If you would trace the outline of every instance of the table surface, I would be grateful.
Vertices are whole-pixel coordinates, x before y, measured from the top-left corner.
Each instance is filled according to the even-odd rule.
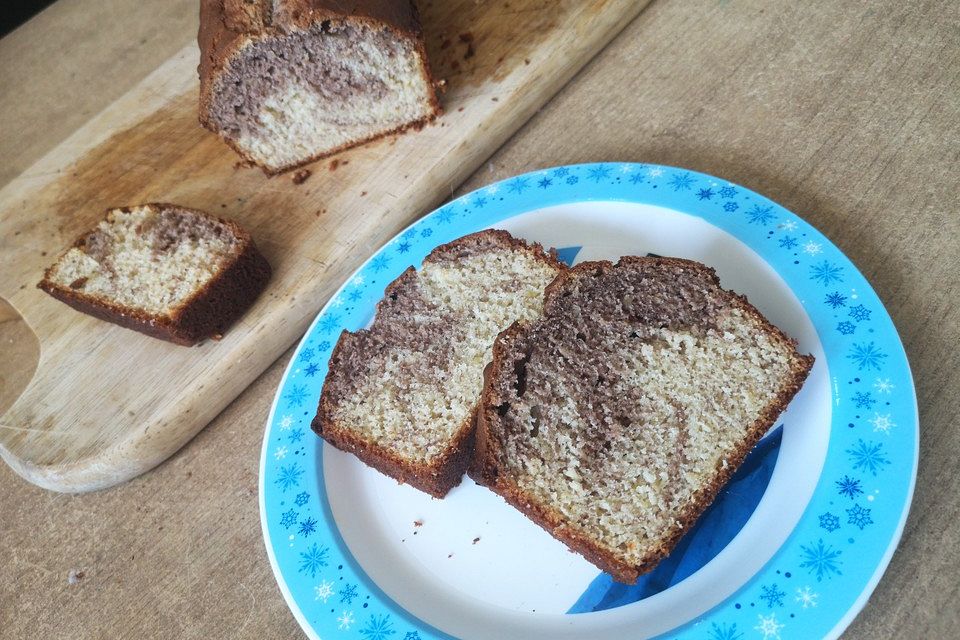
[[[874,595],[844,637],[953,638],[960,625],[960,536],[952,525],[960,519],[960,428],[960,356],[956,347],[960,334],[960,215],[960,2],[877,0],[871,3],[655,0],[652,5],[463,185],[459,193],[519,172],[550,165],[601,160],[675,164],[721,176],[771,197],[821,229],[858,265],[884,301],[901,334],[916,380],[921,424],[920,466],[915,498],[901,544]],[[302,635],[272,577],[261,536],[257,498],[259,452],[268,408],[289,357],[289,350],[198,436],[162,466],[122,486],[95,494],[61,495],[35,488],[0,466],[0,637],[67,637],[294,638]],[[5,184],[196,36],[196,0],[61,0],[0,42],[0,187]],[[4,354],[30,352],[28,341],[4,337]],[[16,330],[0,308],[0,325]],[[82,579],[69,583],[70,570],[82,572]]]

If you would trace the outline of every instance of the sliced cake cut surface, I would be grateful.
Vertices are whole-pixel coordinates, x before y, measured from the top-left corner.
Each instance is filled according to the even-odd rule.
[[[545,288],[565,267],[538,245],[529,245],[504,231],[490,230],[470,235],[434,249],[417,272],[411,267],[387,287],[371,328],[354,333],[343,332],[332,354],[313,426],[315,431],[334,446],[353,453],[370,466],[439,498],[459,482],[471,458],[475,412],[483,384],[483,376],[496,336],[515,321],[540,315]]]
[[[548,289],[542,317],[515,324],[497,339],[479,413],[472,476],[498,493],[563,542],[620,581],[630,583],[654,567],[698,517],[803,384],[814,358],[798,354],[795,344],[743,298],[722,289],[713,270],[695,262],[677,259],[625,257],[616,264],[605,262],[583,263],[561,275]]]
[[[109,210],[106,217],[96,228],[84,234],[47,271],[39,287],[78,310],[155,337],[190,346],[206,337],[219,337],[251,305],[267,283],[272,271],[247,232],[234,223],[219,219],[198,211],[169,204],[153,203]]]
[[[440,111],[424,47],[416,5],[410,0],[202,0],[200,20],[200,121],[222,137],[247,160],[262,166],[268,173],[276,173],[374,138],[431,121]]]

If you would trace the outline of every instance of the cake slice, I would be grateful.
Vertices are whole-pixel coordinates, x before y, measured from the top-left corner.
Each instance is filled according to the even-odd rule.
[[[497,230],[489,230],[466,236],[435,249],[426,257],[419,272],[410,268],[387,287],[371,328],[354,333],[343,331],[331,356],[312,429],[330,444],[354,454],[373,468],[439,498],[459,483],[472,455],[475,411],[483,384],[483,372],[497,334],[519,319],[531,319],[541,314],[544,289],[565,267],[552,254]]]
[[[624,257],[617,263],[585,262],[561,275],[548,289],[541,318],[515,324],[497,338],[479,412],[472,477],[496,492],[557,538],[621,582],[632,583],[664,557],[707,506],[803,384],[814,358],[798,354],[794,343],[743,298],[722,289],[713,270],[695,262],[677,259]]]
[[[81,236],[46,272],[38,287],[80,311],[151,336],[183,345],[192,345],[205,338],[218,338],[251,305],[267,283],[272,271],[247,232],[234,223],[212,217],[202,212],[173,205],[155,203],[109,210],[97,227]]]
[[[200,122],[219,135],[246,160],[258,164],[268,173],[277,173],[358,144],[414,126],[421,126],[439,115],[440,109],[425,51],[416,4],[409,0],[201,0],[199,38]]]

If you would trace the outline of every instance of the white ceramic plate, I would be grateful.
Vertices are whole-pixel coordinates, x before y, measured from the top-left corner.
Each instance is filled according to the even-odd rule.
[[[899,539],[910,502],[916,472],[918,429],[915,395],[907,361],[894,326],[875,293],[849,260],[814,228],[780,206],[740,186],[702,174],[654,165],[600,163],[547,169],[493,184],[441,207],[394,238],[349,279],[316,318],[291,361],[272,407],[262,451],[260,494],[264,538],[278,582],[295,616],[310,637],[412,640],[439,637],[484,638],[643,638],[657,636],[713,639],[838,637],[874,589]],[[439,501],[367,468],[355,458],[322,443],[309,429],[333,345],[341,330],[367,326],[386,285],[438,245],[489,226],[556,248],[568,263],[650,253],[695,259],[716,268],[724,287],[743,294],[817,361],[804,387],[735,479],[737,490],[725,492],[658,570],[634,588],[620,587],[488,491],[467,480]]]

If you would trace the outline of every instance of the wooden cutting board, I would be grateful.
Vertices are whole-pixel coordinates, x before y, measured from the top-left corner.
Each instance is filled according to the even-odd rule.
[[[268,178],[258,170],[237,166],[238,157],[197,122],[197,47],[186,47],[0,192],[0,295],[19,311],[39,339],[41,355],[31,382],[0,420],[0,455],[27,480],[52,490],[74,492],[104,488],[135,476],[160,463],[198,432],[304,332],[310,321],[345,277],[399,230],[440,203],[637,14],[648,2],[633,0],[513,0],[501,3],[460,0],[422,3],[423,21],[435,74],[447,80],[444,117],[422,131],[381,141],[308,166],[313,175],[298,186],[289,174]],[[102,217],[105,208],[157,200],[173,202],[237,220],[250,231],[274,269],[273,280],[258,302],[220,341],[189,348],[164,343],[79,314],[35,288],[42,272],[61,250]],[[0,381],[13,364],[0,356]]]

